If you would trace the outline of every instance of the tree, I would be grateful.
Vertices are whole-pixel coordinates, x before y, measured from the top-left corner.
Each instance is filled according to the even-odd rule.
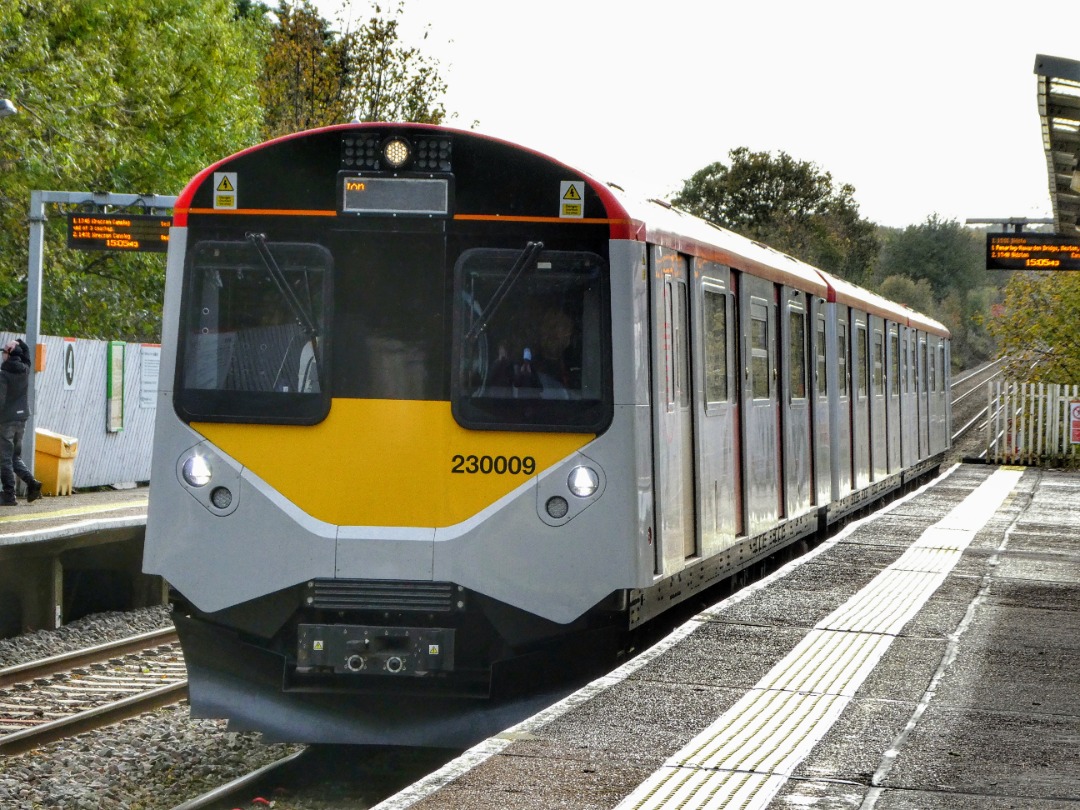
[[[1008,281],[1003,304],[990,320],[989,331],[998,340],[999,354],[1006,359],[1006,375],[1015,381],[1075,384],[1080,378],[1080,331],[1076,326],[1080,319],[1080,276],[1067,272],[1016,272]]]
[[[281,0],[274,14],[277,21],[270,26],[271,43],[259,84],[260,95],[265,112],[264,137],[272,137],[314,127],[347,122],[354,119],[442,123],[446,111],[438,99],[447,89],[439,75],[437,63],[424,57],[418,49],[400,44],[397,18],[404,12],[400,1],[391,16],[387,16],[379,4],[373,6],[373,15],[357,30],[337,34],[306,0],[291,3]]]
[[[923,223],[898,230],[884,230],[881,253],[870,285],[884,295],[941,320],[952,332],[952,356],[955,366],[969,368],[992,357],[995,343],[987,329],[984,315],[997,293],[995,286],[998,277],[988,276],[985,269],[985,242],[983,233],[966,228],[955,220],[945,220],[934,214]],[[888,281],[906,276],[931,295],[931,302],[911,300]]]
[[[835,188],[831,175],[809,162],[798,161],[782,151],[776,158],[766,152],[752,152],[744,146],[729,151],[730,167],[718,161],[696,172],[673,199],[673,203],[703,218],[855,282],[866,280],[879,247],[874,224],[860,218],[852,186],[845,184]]]
[[[127,193],[178,194],[189,178],[209,162],[256,141],[261,117],[255,85],[265,43],[262,24],[239,12],[230,0],[24,0],[0,5],[0,94],[14,101],[20,113],[0,123],[0,324],[17,331],[25,319],[29,195],[31,190],[100,190]],[[48,223],[42,318],[43,333],[136,340],[158,340],[164,267],[160,256],[71,251],[64,246],[65,219],[51,215]]]
[[[968,291],[984,284],[985,278],[984,242],[981,233],[966,228],[955,220],[944,220],[933,213],[922,224],[909,226],[901,231],[890,232],[883,244],[879,260],[878,277],[901,274],[914,279],[924,279],[929,283],[936,298],[940,300],[953,290]]]

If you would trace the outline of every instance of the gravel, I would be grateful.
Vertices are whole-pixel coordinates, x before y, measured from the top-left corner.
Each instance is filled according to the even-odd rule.
[[[296,750],[299,746],[265,745],[257,733],[226,733],[224,721],[190,719],[186,701],[114,725],[42,747],[22,755],[0,759],[0,808],[26,810],[166,810]],[[171,625],[164,607],[121,613],[97,614],[71,623],[56,631],[41,631],[0,641],[0,667],[10,666]]]

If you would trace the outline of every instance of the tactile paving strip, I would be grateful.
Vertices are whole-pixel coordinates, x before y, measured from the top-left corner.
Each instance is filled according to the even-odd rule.
[[[713,724],[700,733],[618,806],[618,810],[739,808],[745,810],[764,808],[815,744],[825,736],[897,635],[944,581],[971,540],[1013,490],[1023,471],[999,468],[941,521],[930,528],[897,560],[836,611],[826,617],[750,691]]]

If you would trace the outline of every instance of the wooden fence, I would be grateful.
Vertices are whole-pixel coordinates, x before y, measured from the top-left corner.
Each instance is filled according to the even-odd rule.
[[[987,461],[991,463],[1007,463],[1055,466],[1080,466],[1080,386],[1014,383],[995,380],[988,384],[987,439]]]

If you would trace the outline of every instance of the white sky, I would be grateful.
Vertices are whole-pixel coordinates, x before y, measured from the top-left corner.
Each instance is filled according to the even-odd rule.
[[[517,142],[642,195],[668,198],[697,170],[717,160],[726,163],[731,148],[787,153],[831,173],[835,184],[853,184],[862,217],[897,228],[922,222],[933,213],[949,219],[1052,216],[1036,98],[1035,54],[1080,59],[1080,4],[1075,0],[1043,0],[1031,3],[996,0],[907,0],[901,3],[855,0],[546,0],[529,4],[505,0],[405,0],[401,39],[438,62],[449,89],[444,102],[453,124]],[[343,0],[314,0],[323,17],[337,21]],[[371,15],[371,2],[352,0],[350,14],[362,21]]]

